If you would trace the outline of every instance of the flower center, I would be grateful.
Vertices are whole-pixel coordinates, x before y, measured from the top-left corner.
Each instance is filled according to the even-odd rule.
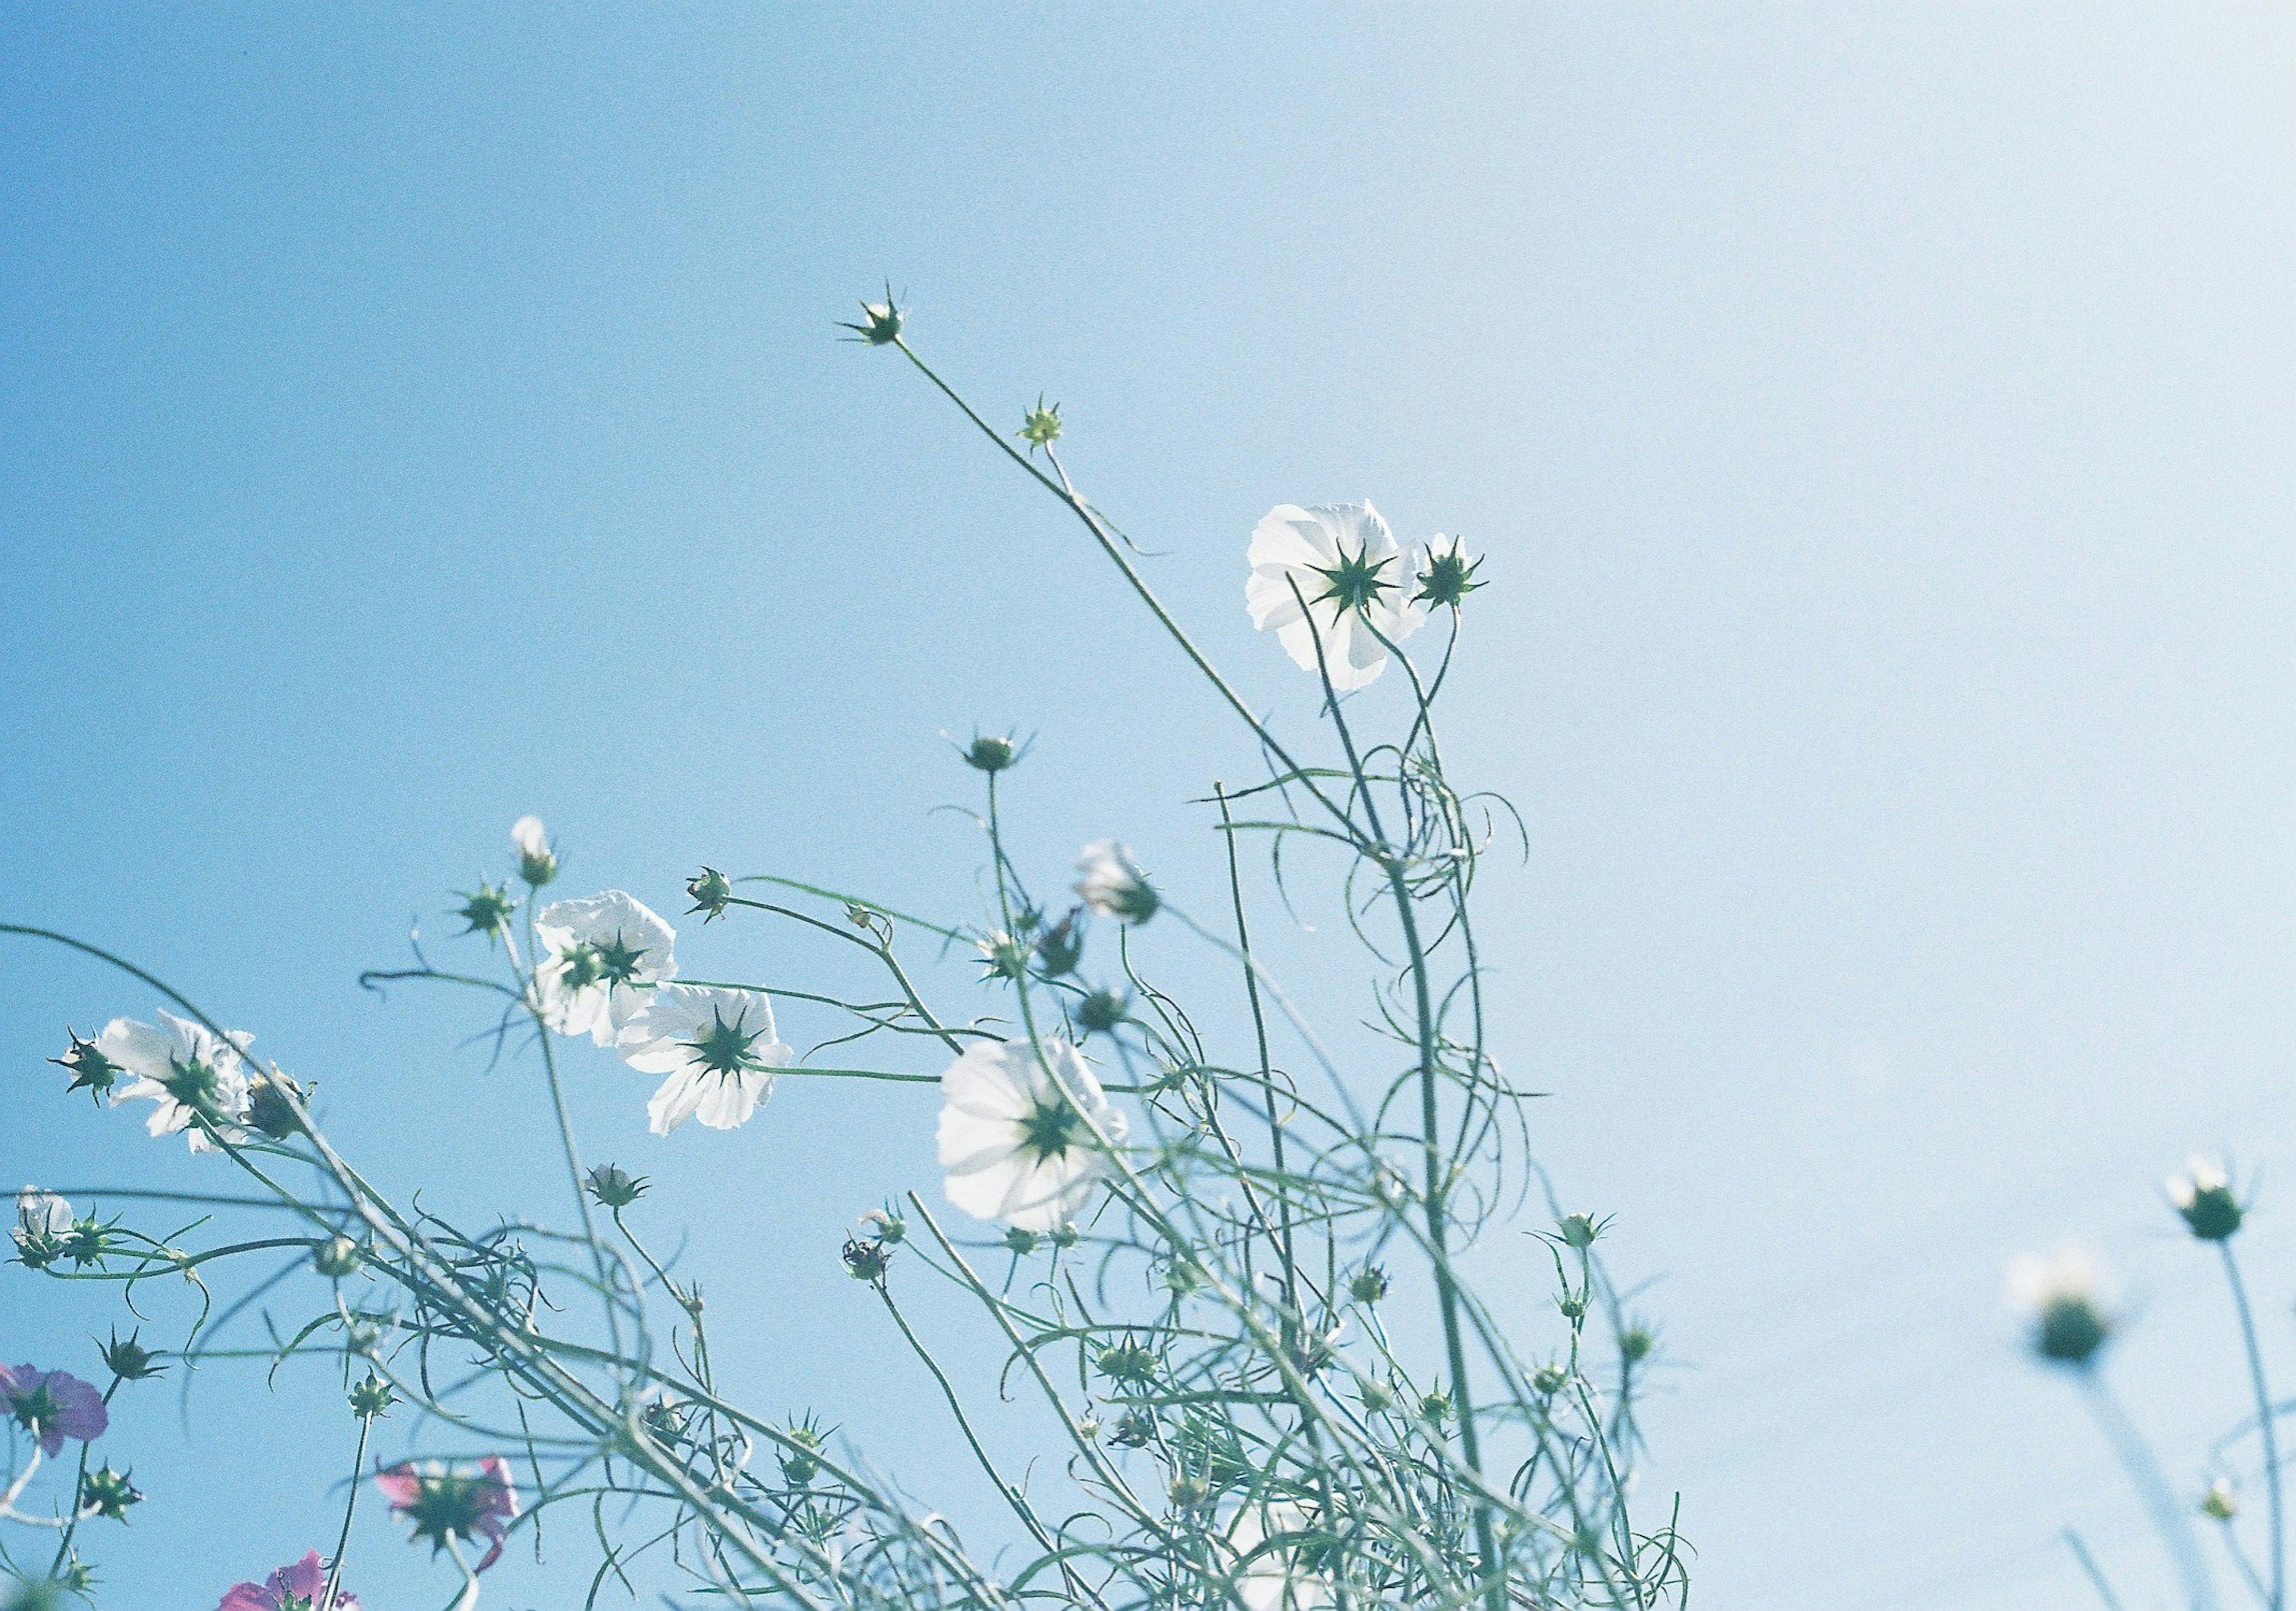
[[[706,1071],[727,1077],[762,1070],[766,1064],[750,1051],[755,1043],[763,1037],[764,1031],[744,1033],[741,1026],[746,1014],[738,1014],[734,1024],[726,1024],[720,1010],[713,1010],[712,1026],[695,1038],[682,1043]]]
[[[18,1423],[37,1438],[62,1413],[62,1407],[50,1392],[45,1383],[42,1382],[29,1392],[11,1395],[10,1403],[11,1411]]]
[[[644,947],[631,948],[619,932],[610,940],[600,944],[594,947],[598,968],[604,977],[617,985],[632,983],[640,961],[648,953]]]
[[[1020,1119],[1025,1147],[1043,1157],[1058,1157],[1064,1155],[1082,1124],[1081,1113],[1063,1100],[1057,1099],[1050,1105],[1038,1105]]]
[[[1375,602],[1380,593],[1394,585],[1381,576],[1392,558],[1370,562],[1365,550],[1360,549],[1352,556],[1341,551],[1338,564],[1329,569],[1316,568],[1316,574],[1322,576],[1329,585],[1328,591],[1314,601],[1336,601],[1342,610],[1364,610]]]
[[[210,1114],[216,1110],[217,1092],[217,1077],[213,1068],[199,1059],[184,1060],[170,1057],[169,1073],[160,1082],[175,1100],[201,1114]]]

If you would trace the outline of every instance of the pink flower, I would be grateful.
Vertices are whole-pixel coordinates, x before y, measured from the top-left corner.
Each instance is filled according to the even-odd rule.
[[[325,1591],[326,1572],[318,1551],[311,1550],[301,1560],[274,1571],[264,1586],[242,1582],[226,1593],[217,1611],[321,1611],[320,1601]],[[340,1591],[325,1611],[360,1611],[356,1597]]]
[[[63,1371],[45,1371],[27,1363],[12,1368],[0,1365],[0,1407],[37,1440],[44,1457],[56,1458],[67,1437],[89,1442],[102,1435],[108,1427],[108,1412],[100,1392],[88,1384]]]
[[[508,1465],[499,1455],[480,1460],[475,1471],[452,1469],[433,1461],[418,1470],[410,1461],[377,1472],[375,1479],[393,1509],[414,1521],[414,1539],[431,1538],[435,1553],[451,1540],[469,1541],[482,1533],[493,1545],[474,1570],[484,1571],[500,1558],[508,1525],[520,1513]]]

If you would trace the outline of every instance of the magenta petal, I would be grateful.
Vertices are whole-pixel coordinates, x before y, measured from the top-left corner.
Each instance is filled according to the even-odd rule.
[[[281,1568],[270,1575],[269,1585],[276,1599],[283,1602],[290,1594],[315,1603],[324,1587],[325,1573],[318,1552],[315,1549],[299,1561]]]
[[[413,1504],[420,1492],[420,1480],[412,1465],[404,1463],[398,1466],[376,1471],[374,1480],[393,1509],[403,1509]]]
[[[87,1443],[102,1435],[108,1427],[108,1411],[101,1393],[90,1384],[60,1370],[48,1373],[46,1385],[51,1394],[60,1405],[60,1412],[52,1426],[63,1435]]]
[[[233,1587],[224,1597],[217,1611],[276,1611],[278,1601],[267,1590],[254,1583],[243,1582]]]

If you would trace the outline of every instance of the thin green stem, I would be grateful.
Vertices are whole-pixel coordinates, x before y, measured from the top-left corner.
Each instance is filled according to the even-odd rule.
[[[2283,1611],[2285,1591],[2285,1575],[2282,1472],[2277,1450],[2276,1422],[2256,1328],[2245,1287],[2229,1239],[2217,1243],[2236,1310],[2256,1402],[2267,1492],[2270,1593],[2267,1601],[2269,1611]]]

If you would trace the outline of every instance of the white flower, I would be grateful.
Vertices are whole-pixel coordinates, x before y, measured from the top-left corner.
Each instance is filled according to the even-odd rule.
[[[70,1231],[75,1219],[70,1202],[58,1194],[45,1191],[29,1183],[17,1197],[18,1223],[12,1235],[20,1250],[39,1244],[53,1245]]]
[[[1153,915],[1161,901],[1125,845],[1112,839],[1099,839],[1085,846],[1078,857],[1076,893],[1091,909],[1128,922],[1142,923]]]
[[[1037,1051],[1026,1042],[978,1042],[959,1057],[942,1077],[944,1104],[938,1128],[939,1160],[948,1172],[945,1186],[949,1201],[979,1219],[999,1219],[1024,1230],[1050,1231],[1072,1221],[1109,1165],[1093,1137],[1094,1127],[1112,1145],[1123,1141],[1127,1129],[1081,1055],[1064,1039],[1046,1038]]]
[[[545,953],[535,969],[535,985],[542,1014],[552,1028],[570,1035],[589,1031],[597,1045],[613,1046],[620,1031],[645,1007],[646,986],[676,977],[675,933],[664,920],[628,894],[618,890],[553,904],[536,914],[536,935]]]
[[[792,1061],[793,1049],[777,1040],[769,999],[758,992],[664,983],[648,992],[644,1010],[624,1028],[617,1046],[627,1061],[638,1071],[668,1075],[647,1105],[652,1131],[666,1136],[692,1116],[711,1129],[730,1129],[746,1122],[774,1088],[775,1069]]]
[[[234,1122],[246,1118],[249,1103],[249,1081],[241,1055],[254,1037],[243,1032],[231,1032],[227,1039],[161,1010],[159,1027],[124,1018],[112,1020],[96,1038],[96,1050],[137,1078],[112,1092],[113,1106],[132,1099],[151,1099],[157,1104],[147,1123],[148,1133],[155,1137],[189,1130],[189,1149],[196,1154],[220,1150],[206,1126],[210,1124],[234,1143],[245,1138]]]
[[[1268,1548],[1268,1541],[1312,1531],[1312,1520],[1300,1506],[1279,1501],[1265,1506],[1246,1506],[1231,1523],[1227,1535],[1240,1565],[1234,1590],[1248,1611],[1326,1611],[1339,1603],[1330,1579],[1304,1568],[1300,1542],[1279,1542]]]
[[[1247,584],[1247,605],[1255,628],[1274,629],[1296,664],[1317,671],[1320,640],[1324,670],[1335,691],[1364,687],[1379,675],[1388,658],[1388,643],[1399,643],[1423,623],[1424,612],[1411,598],[1414,574],[1382,517],[1368,503],[1314,506],[1277,505],[1255,527],[1247,553],[1253,572]]]

